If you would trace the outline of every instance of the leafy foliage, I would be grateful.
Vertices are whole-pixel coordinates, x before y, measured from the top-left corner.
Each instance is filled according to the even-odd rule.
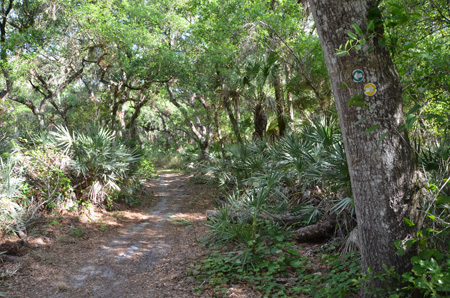
[[[113,132],[97,125],[93,125],[84,132],[80,131],[74,131],[71,133],[66,127],[58,127],[58,132],[54,133],[58,146],[64,150],[71,158],[70,166],[76,173],[80,180],[79,183],[83,189],[88,189],[88,199],[95,204],[102,204],[106,199],[106,194],[108,190],[119,190],[119,182],[132,175],[133,165],[139,161],[139,157],[128,150],[126,147],[116,140]]]
[[[254,249],[240,247],[239,252],[223,252],[219,244],[213,245],[209,257],[201,261],[189,271],[197,278],[207,285],[202,284],[199,288],[209,285],[213,287],[216,292],[220,292],[222,285],[227,284],[244,283],[261,292],[268,297],[291,297],[301,295],[307,295],[313,297],[350,297],[358,292],[362,278],[359,266],[359,258],[353,254],[347,254],[343,256],[324,254],[321,260],[321,271],[317,272],[317,264],[312,264],[309,258],[300,254],[299,248],[293,243],[289,241],[290,236],[288,232],[267,222],[261,224],[261,238]]]
[[[0,229],[3,233],[13,231],[24,229],[25,220],[24,216],[26,211],[26,205],[20,204],[23,198],[24,178],[22,174],[23,169],[12,157],[5,160],[0,157]]]

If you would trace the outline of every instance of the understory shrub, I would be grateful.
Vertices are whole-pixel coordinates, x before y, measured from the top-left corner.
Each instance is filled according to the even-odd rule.
[[[205,176],[210,178],[210,182],[223,189],[226,205],[218,208],[216,215],[209,224],[210,232],[209,241],[221,246],[211,250],[210,256],[196,269],[197,274],[211,283],[220,287],[220,283],[248,282],[268,296],[284,296],[307,295],[315,297],[352,297],[360,287],[362,276],[356,259],[346,259],[351,250],[358,250],[357,245],[349,245],[349,241],[342,241],[341,259],[328,255],[321,260],[334,268],[324,274],[321,270],[308,274],[292,265],[293,259],[304,261],[301,257],[286,252],[289,245],[274,242],[274,236],[267,238],[270,223],[264,221],[269,220],[274,224],[277,215],[287,214],[301,218],[301,226],[318,222],[324,214],[335,214],[337,218],[336,236],[346,237],[355,234],[356,218],[346,157],[341,135],[333,119],[315,118],[296,133],[289,133],[279,140],[270,142],[262,140],[225,147],[225,158],[217,154],[203,169]],[[450,297],[450,231],[450,143],[447,138],[416,148],[417,164],[422,173],[421,204],[424,219],[416,238],[406,242],[407,247],[417,243],[418,255],[412,258],[412,271],[400,276],[388,270],[381,276],[367,276],[363,279],[378,278],[397,278],[403,282],[404,287],[399,289],[365,289],[376,293],[380,297],[404,297],[402,290],[416,291],[425,297]],[[295,272],[295,286],[271,283],[270,279],[287,279],[281,273],[269,270],[267,266],[284,269],[286,274]],[[286,245],[272,256],[268,252],[272,246]],[[283,265],[276,265],[274,260],[282,260]],[[346,274],[352,271],[353,277]]]
[[[72,179],[69,169],[70,165],[70,158],[50,143],[42,143],[28,150],[22,150],[21,157],[21,162],[24,166],[26,180],[29,187],[25,195],[34,201],[35,208],[40,209],[41,207],[46,210],[50,211],[56,208],[66,205],[70,206],[74,198]]]
[[[122,144],[112,131],[95,124],[83,131],[71,131],[64,127],[57,127],[57,131],[49,134],[45,133],[33,136],[29,140],[23,139],[20,144],[15,142],[14,151],[4,153],[0,160],[0,229],[3,233],[25,231],[27,226],[38,216],[44,212],[51,212],[55,210],[64,209],[76,210],[93,205],[103,205],[118,197],[120,191],[128,197],[129,205],[137,203],[143,179],[154,173],[153,164],[148,160],[144,160],[142,165],[139,155]]]
[[[26,217],[27,201],[23,194],[25,186],[23,174],[23,167],[11,156],[5,159],[0,158],[0,231],[3,235],[8,232],[14,232],[20,230],[24,230],[26,223]]]
[[[135,164],[139,164],[140,157],[122,144],[116,138],[114,132],[98,125],[92,125],[84,131],[79,131],[75,130],[71,132],[65,127],[57,127],[57,132],[52,133],[55,137],[57,144],[70,158],[70,170],[74,171],[74,175],[76,184],[74,188],[77,197],[83,201],[88,201],[94,204],[99,205],[104,204],[109,196],[114,192],[119,191],[121,182],[134,175],[136,170]]]
[[[205,176],[210,177],[213,184],[219,187],[226,193],[250,193],[265,185],[271,185],[271,189],[266,196],[267,204],[271,212],[275,214],[289,214],[303,217],[303,224],[315,223],[325,214],[330,212],[338,214],[340,221],[340,231],[344,236],[355,227],[356,221],[351,190],[350,179],[345,152],[341,136],[336,121],[323,117],[319,117],[310,121],[298,133],[289,133],[278,141],[272,142],[261,140],[254,141],[247,144],[237,144],[225,148],[227,158],[217,158],[210,161],[203,169]],[[247,199],[244,194],[237,201]]]
[[[265,297],[293,297],[307,295],[311,297],[354,297],[358,292],[363,279],[360,267],[359,255],[352,253],[348,253],[344,255],[321,253],[322,257],[315,260],[300,254],[301,247],[290,241],[291,237],[290,232],[267,221],[258,223],[258,237],[245,246],[239,245],[224,248],[221,243],[212,242],[208,238],[209,256],[191,268],[190,273],[203,283],[197,288],[200,290],[209,286],[219,293],[228,289],[227,284],[244,284],[263,293]],[[247,231],[252,229],[247,226]]]

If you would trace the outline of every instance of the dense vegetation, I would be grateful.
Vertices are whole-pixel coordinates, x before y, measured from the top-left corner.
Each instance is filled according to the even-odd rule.
[[[401,287],[382,289],[364,288],[381,296],[404,297],[406,290],[414,289],[422,295],[436,297],[450,295],[449,223],[450,219],[450,87],[450,12],[447,0],[379,0],[377,10],[369,17],[375,33],[366,37],[356,24],[347,34],[349,41],[336,51],[336,56],[351,55],[357,58],[367,39],[374,38],[389,51],[401,80],[406,124],[396,128],[409,135],[417,169],[421,172],[420,187],[420,222],[402,219],[417,230],[413,239],[393,243],[401,255],[412,246],[416,249],[411,271],[400,275],[388,267],[384,273],[364,274],[359,270],[356,214],[347,157],[324,56],[307,1],[282,0],[244,1],[163,0],[143,1],[1,0],[0,24],[0,227],[3,237],[14,235],[25,238],[37,217],[63,209],[81,213],[92,206],[108,208],[117,199],[132,206],[140,203],[141,182],[154,174],[154,167],[168,166],[193,171],[223,191],[217,211],[210,216],[210,256],[191,269],[191,273],[219,289],[226,283],[245,282],[269,296],[294,296],[302,294],[318,297],[347,297],[358,293],[368,279],[399,279]],[[317,275],[306,257],[300,255],[295,241],[329,241],[320,264],[325,268]],[[362,109],[365,103],[357,96],[348,104]],[[369,135],[376,126],[365,130]],[[301,229],[315,224],[314,229]]]

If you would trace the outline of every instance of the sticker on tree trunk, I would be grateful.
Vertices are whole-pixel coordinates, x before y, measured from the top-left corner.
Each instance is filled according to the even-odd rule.
[[[357,69],[352,72],[352,78],[354,82],[361,82],[364,78],[364,72],[362,71],[363,70]]]
[[[364,86],[364,94],[368,96],[372,96],[376,94],[377,90],[376,85],[372,83],[369,83]]]

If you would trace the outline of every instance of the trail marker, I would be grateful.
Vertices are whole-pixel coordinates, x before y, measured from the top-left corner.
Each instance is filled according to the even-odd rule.
[[[377,90],[376,85],[372,83],[369,83],[364,86],[364,94],[368,96],[372,96],[376,94]]]
[[[352,78],[354,82],[361,82],[364,78],[364,72],[362,71],[363,70],[357,69],[352,72]]]

